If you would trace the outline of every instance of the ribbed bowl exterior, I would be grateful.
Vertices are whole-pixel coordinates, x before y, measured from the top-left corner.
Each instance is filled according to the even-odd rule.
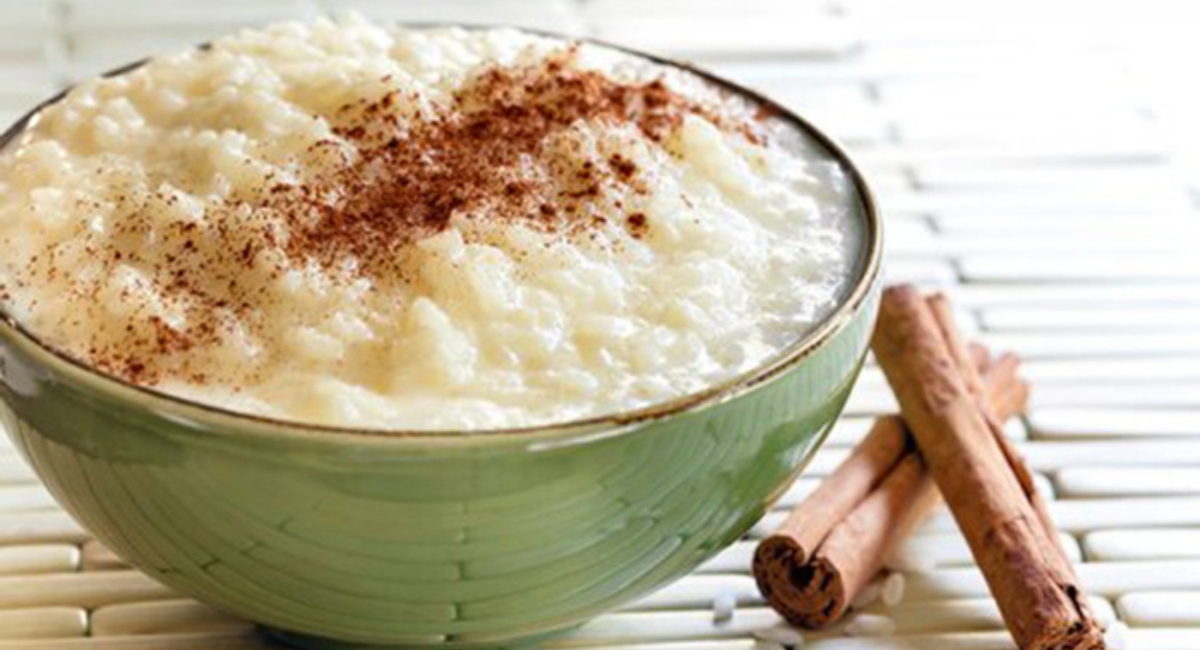
[[[214,606],[304,639],[330,639],[340,643],[449,648],[495,647],[543,637],[571,627],[680,577],[744,533],[800,472],[841,410],[864,357],[875,314],[878,286],[873,288],[845,326],[784,371],[730,399],[644,422],[596,427],[586,435],[468,436],[460,440],[243,430],[130,400],[0,323],[0,416],[18,445],[55,497],[105,544],[154,578]]]

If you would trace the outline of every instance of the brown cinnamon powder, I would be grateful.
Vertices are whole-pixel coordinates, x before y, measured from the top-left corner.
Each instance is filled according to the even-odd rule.
[[[157,316],[138,314],[119,344],[92,343],[88,350],[91,364],[136,383],[152,385],[169,376],[201,384],[208,378],[190,368],[187,351],[220,342],[236,324],[255,329],[257,307],[270,297],[260,277],[265,252],[282,253],[284,261],[265,272],[276,275],[311,261],[328,268],[354,268],[358,274],[403,280],[403,250],[415,241],[448,228],[454,215],[483,215],[486,219],[517,222],[552,233],[586,232],[608,224],[609,215],[635,238],[643,238],[651,227],[644,212],[625,214],[615,188],[647,193],[637,163],[619,153],[593,160],[589,155],[564,156],[551,146],[556,136],[584,122],[630,127],[656,147],[691,113],[756,142],[762,138],[752,120],[734,119],[713,107],[673,91],[660,79],[629,84],[573,65],[577,47],[570,46],[535,64],[487,68],[466,83],[445,107],[415,118],[400,111],[400,90],[343,107],[334,118],[336,138],[315,143],[308,153],[351,152],[314,180],[297,184],[276,178],[260,195],[236,198],[206,212],[204,226],[188,222],[154,238],[150,218],[130,219],[107,263],[142,267],[165,294],[186,304],[186,327],[176,328]],[[145,209],[147,198],[126,197],[128,215]]]
[[[414,240],[447,228],[453,214],[484,210],[489,219],[518,220],[550,231],[581,226],[570,219],[584,215],[586,204],[604,195],[605,185],[636,186],[639,170],[632,160],[614,153],[603,168],[590,161],[571,171],[544,146],[556,134],[584,121],[631,125],[652,142],[659,143],[689,114],[699,114],[723,125],[730,121],[709,107],[672,91],[660,78],[645,83],[621,83],[602,73],[573,68],[574,48],[568,48],[535,65],[488,68],[455,94],[452,107],[415,124],[405,124],[396,116],[396,92],[362,106],[346,107],[352,118],[335,133],[357,147],[357,159],[317,185],[274,185],[266,205],[287,214],[293,223],[286,249],[292,258],[313,258],[328,264],[351,255],[368,271],[394,266],[397,252]],[[568,183],[555,183],[568,175]]]

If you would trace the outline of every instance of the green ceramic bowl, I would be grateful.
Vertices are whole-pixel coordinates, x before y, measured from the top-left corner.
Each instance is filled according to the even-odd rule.
[[[761,367],[700,394],[618,416],[519,430],[437,433],[337,430],[244,416],[180,400],[104,376],[50,349],[6,315],[0,313],[0,417],[54,497],[102,542],[154,578],[188,595],[265,626],[299,645],[330,648],[385,647],[490,648],[526,645],[566,630],[681,577],[742,535],[798,475],[839,415],[864,357],[878,301],[881,228],[862,178],[839,148],[805,121],[750,92],[713,77],[713,82],[771,107],[831,154],[859,190],[851,215],[864,240],[853,283],[838,308],[813,331]],[[25,118],[0,139],[1,147],[25,127]]]

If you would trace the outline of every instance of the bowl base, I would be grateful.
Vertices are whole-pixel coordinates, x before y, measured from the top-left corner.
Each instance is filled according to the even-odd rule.
[[[563,630],[547,632],[515,640],[491,643],[484,641],[457,641],[451,640],[396,644],[378,644],[350,642],[259,626],[262,633],[270,638],[290,647],[302,650],[456,650],[460,649],[483,650],[528,650],[547,640],[563,636],[574,630],[574,627]]]

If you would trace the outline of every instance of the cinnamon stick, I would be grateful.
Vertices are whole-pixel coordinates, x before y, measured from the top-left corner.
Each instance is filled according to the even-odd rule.
[[[1028,384],[1022,381],[1012,382],[1004,382],[999,380],[999,376],[1015,375],[1019,364],[1019,358],[1011,353],[1005,353],[984,370],[984,383],[988,386],[1002,386],[1006,389],[990,389],[989,401],[997,413],[1021,412],[1028,403],[1030,391]]]
[[[754,572],[761,591],[775,610],[792,623],[810,629],[820,629],[838,620],[879,569],[895,541],[904,537],[924,516],[936,501],[936,491],[919,455],[910,453],[905,455],[879,485],[841,521],[834,526],[807,562],[801,563],[790,552],[790,536],[777,532],[760,543],[754,559]]]
[[[966,387],[975,399],[989,431],[993,436],[1022,491],[1040,520],[1049,540],[1053,543],[1066,566],[1070,569],[1070,563],[1058,539],[1055,526],[1042,496],[1037,492],[1033,477],[1011,440],[1004,434],[1002,424],[997,420],[996,413],[984,394],[983,382],[972,360],[971,355],[955,327],[953,313],[948,300],[942,293],[928,297],[927,301],[951,357],[958,366]]]
[[[990,588],[1008,628],[1023,650],[1104,648],[1101,630],[1086,607],[1082,588],[1047,527],[1047,520],[1036,508],[1013,467],[1021,462],[996,437],[994,423],[969,387],[971,380],[946,339],[947,324],[940,324],[935,311],[913,286],[903,286],[886,289],[871,347],[899,401],[903,415]]]
[[[906,454],[916,449],[902,419],[897,414],[879,418],[853,451],[817,489],[792,511],[776,533],[788,537],[792,546],[790,552],[798,564],[808,563],[818,545],[827,537],[834,526],[840,522],[877,487]],[[1006,355],[1008,361],[995,368],[987,366],[990,354],[986,347],[973,344],[972,356],[987,376],[984,382],[990,400],[996,403],[996,412],[1006,414],[1004,420],[1023,411],[1028,393],[1027,386],[1016,377],[1017,359],[1014,355]]]
[[[836,525],[841,522],[885,479],[888,474],[914,446],[900,416],[886,416],[876,420],[867,434],[847,459],[798,506],[791,513],[774,535],[787,537],[789,556],[799,565],[808,563],[818,547]]]
[[[752,567],[761,591],[773,607],[792,623],[811,629],[822,628],[837,620],[880,568],[893,546],[905,537],[931,511],[939,496],[900,416],[888,416],[878,419],[868,434],[850,455],[787,519],[776,532],[759,544]],[[988,372],[983,384],[997,402],[996,410],[1006,418],[1023,410],[1024,401],[1010,398],[1020,394],[1016,363],[1007,363],[995,372]],[[991,356],[984,347],[971,354],[976,362],[986,364]]]

